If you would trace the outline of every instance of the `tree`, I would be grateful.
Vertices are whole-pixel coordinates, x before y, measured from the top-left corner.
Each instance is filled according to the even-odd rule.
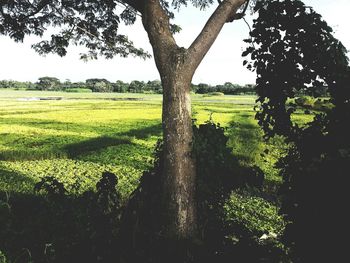
[[[268,139],[276,135],[283,135],[291,145],[286,155],[280,159],[279,166],[282,172],[283,182],[281,189],[282,205],[281,213],[285,216],[288,222],[284,236],[284,241],[290,249],[293,262],[326,262],[339,261],[348,256],[348,250],[341,237],[348,229],[349,216],[347,211],[349,196],[347,186],[350,165],[350,68],[346,48],[332,35],[332,30],[322,18],[310,7],[305,6],[300,0],[263,0],[255,7],[259,15],[253,26],[251,37],[247,42],[252,44],[242,55],[250,55],[252,60],[248,67],[257,70],[257,89],[259,108],[256,116]],[[295,97],[302,92],[315,97],[324,92],[325,86],[330,97],[331,109],[315,112],[311,122],[300,124],[291,117],[296,110],[295,106],[286,104],[287,100]]]
[[[92,78],[93,79],[88,79],[86,80],[86,84],[87,88],[91,89],[94,92],[112,92],[112,87],[111,83],[107,80],[106,79]]]
[[[209,85],[205,83],[199,83],[196,87],[196,92],[202,94],[207,93],[213,91],[212,87]]]
[[[36,84],[39,90],[45,90],[52,91],[59,90],[61,84],[59,79],[54,77],[41,77]]]
[[[33,84],[29,82],[24,82],[9,80],[1,80],[0,83],[0,88],[5,89],[9,88],[10,89],[18,89],[16,90],[25,89],[29,89],[33,88]]]
[[[143,90],[145,86],[145,83],[143,81],[139,81],[135,80],[130,83],[128,88],[128,92],[135,93],[141,93]]]
[[[146,89],[149,91],[151,91],[155,93],[161,94],[162,92],[162,86],[160,81],[158,80],[154,80],[152,81],[148,81],[145,88]]]
[[[43,41],[33,46],[40,54],[55,53],[63,57],[66,53],[66,49],[70,43],[84,45],[89,51],[82,55],[83,59],[95,58],[99,55],[111,58],[115,55],[127,56],[131,55],[145,58],[150,56],[142,49],[136,48],[126,36],[118,34],[118,24],[121,19],[127,24],[132,24],[139,14],[142,18],[142,22],[151,43],[156,64],[161,79],[163,90],[163,113],[162,117],[164,146],[164,168],[161,180],[162,189],[161,193],[164,213],[164,229],[165,235],[179,239],[192,239],[196,233],[195,172],[195,161],[191,156],[193,135],[192,126],[190,90],[192,78],[198,66],[214,42],[225,23],[230,22],[242,17],[244,13],[236,13],[241,8],[246,10],[249,0],[228,0],[218,1],[218,6],[207,22],[203,29],[188,48],[179,47],[172,34],[180,28],[171,24],[170,19],[174,17],[169,7],[177,9],[189,2],[202,9],[215,2],[211,0],[177,0],[173,1],[159,0],[106,0],[102,1],[94,0],[87,1],[77,0],[36,0],[30,1],[6,0],[1,2],[0,15],[0,34],[8,35],[16,41],[21,41],[27,33],[42,36],[48,26],[52,25],[63,28],[61,32],[52,36],[50,41]],[[118,13],[117,4],[125,7],[123,11]]]
[[[122,93],[128,92],[127,91],[129,85],[120,80],[117,80],[116,83],[112,84],[113,86],[113,92],[117,92]]]

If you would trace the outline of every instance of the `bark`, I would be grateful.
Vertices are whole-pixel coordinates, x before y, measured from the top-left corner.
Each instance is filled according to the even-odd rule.
[[[175,65],[174,69],[170,66],[167,74],[162,75],[163,91],[163,110],[162,114],[163,124],[164,154],[164,172],[162,180],[163,191],[164,213],[164,218],[168,228],[166,235],[175,236],[179,239],[188,239],[194,236],[196,231],[196,213],[195,190],[195,161],[191,155],[193,134],[192,131],[191,106],[190,89],[191,77],[189,73],[184,71],[185,68],[183,62],[179,62],[182,57],[181,51],[169,60],[169,65]]]
[[[143,23],[148,34],[154,53],[156,64],[160,74],[163,87],[163,109],[162,113],[163,127],[164,153],[164,168],[161,180],[162,188],[163,218],[164,222],[163,235],[178,239],[190,239],[195,235],[196,227],[196,204],[194,199],[195,187],[195,168],[194,161],[191,155],[192,129],[190,91],[190,85],[192,77],[191,71],[185,66],[186,50],[178,47],[169,29],[169,18],[168,18],[157,0],[149,0],[145,7],[145,12],[143,16]]]
[[[195,161],[192,157],[192,140],[193,134],[192,129],[191,110],[190,87],[193,74],[218,35],[223,26],[229,19],[246,0],[225,0],[218,7],[189,49],[178,47],[170,30],[169,19],[158,0],[144,0],[142,9],[142,19],[144,27],[148,34],[153,50],[155,61],[160,74],[163,88],[163,110],[162,115],[164,147],[164,169],[161,180],[162,187],[163,217],[164,222],[163,235],[180,240],[189,240],[195,237],[197,228],[195,193],[195,182],[196,178]]]

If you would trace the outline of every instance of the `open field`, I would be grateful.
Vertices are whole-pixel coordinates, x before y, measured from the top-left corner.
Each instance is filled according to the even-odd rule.
[[[122,201],[126,201],[131,192],[135,189],[143,172],[152,166],[154,146],[162,134],[161,119],[161,95],[145,94],[113,94],[10,91],[1,91],[0,92],[0,198],[19,195],[34,195],[34,185],[44,177],[53,176],[63,183],[69,195],[78,196],[87,190],[93,190],[103,171],[115,172],[119,179],[118,190],[122,197]],[[265,180],[263,192],[248,191],[244,190],[233,193],[230,200],[225,207],[228,217],[237,220],[253,233],[282,233],[285,224],[278,212],[279,203],[277,197],[277,189],[281,179],[274,164],[287,147],[280,138],[268,143],[262,139],[262,133],[254,117],[255,96],[211,96],[193,95],[193,116],[197,124],[204,123],[210,119],[226,128],[226,133],[229,138],[228,143],[234,155],[243,166],[258,166],[265,172]],[[298,113],[294,117],[302,122],[310,119],[312,115]]]
[[[138,184],[143,171],[151,166],[154,147],[161,134],[161,95],[101,93],[70,93],[27,91],[3,91],[0,94],[0,192],[33,193],[33,187],[42,177],[53,176],[63,183],[70,194],[79,194],[89,189],[93,189],[103,171],[111,171],[119,177],[119,189],[124,201]],[[210,119],[224,127],[229,138],[229,146],[233,148],[234,155],[246,166],[258,164],[266,174],[266,188],[274,192],[281,179],[273,165],[284,146],[282,142],[275,141],[273,146],[262,141],[262,134],[255,120],[253,107],[255,100],[255,96],[220,96],[208,97],[200,95],[193,95],[193,113],[198,125]],[[263,158],[261,154],[268,147],[269,156]]]
[[[123,196],[127,196],[137,184],[142,171],[148,168],[152,159],[152,154],[155,143],[161,136],[161,95],[127,94],[80,94],[45,92],[0,91],[0,167],[1,171],[0,188],[3,191],[27,192],[32,190],[33,184],[45,176],[55,176],[65,183],[67,188],[78,193],[94,185],[103,170],[108,170],[117,174],[119,178]],[[250,162],[256,159],[263,148],[260,132],[253,118],[253,110],[254,96],[230,96],[204,97],[200,95],[193,95],[193,111],[198,123],[202,123],[209,119],[211,114],[214,121],[219,123],[227,129],[234,152],[242,161]],[[47,100],[51,98],[61,100]]]

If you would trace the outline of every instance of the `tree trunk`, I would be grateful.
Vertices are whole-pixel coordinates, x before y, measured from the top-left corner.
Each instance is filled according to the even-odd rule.
[[[162,197],[165,225],[166,225],[165,234],[178,239],[191,239],[195,234],[197,225],[196,220],[195,185],[195,161],[192,155],[192,142],[193,138],[192,125],[191,107],[190,88],[192,75],[185,71],[184,64],[180,62],[182,55],[181,48],[171,60],[163,67],[168,68],[163,76],[162,74],[163,96],[163,110],[162,114],[163,128],[164,154],[164,171],[162,177]]]
[[[128,1],[142,14],[142,21],[149,38],[153,51],[155,62],[161,77],[163,89],[163,133],[164,145],[163,172],[161,180],[162,190],[161,196],[162,200],[163,235],[171,239],[184,240],[190,240],[195,236],[197,227],[195,193],[195,182],[196,176],[195,161],[191,155],[193,134],[192,127],[190,90],[191,80],[196,69],[212,45],[223,26],[247,0],[225,0],[221,2],[200,33],[188,49],[178,47],[170,29],[169,16],[161,5],[160,0],[143,0],[137,6],[135,1]]]
[[[190,88],[192,77],[196,67],[187,61],[187,50],[183,48],[178,47],[170,31],[169,18],[161,6],[158,0],[148,0],[144,8],[143,21],[144,26],[148,34],[154,52],[155,60],[161,78],[163,89],[163,110],[162,114],[164,147],[163,170],[161,181],[162,189],[161,197],[162,207],[162,219],[163,221],[162,234],[171,239],[183,240],[185,239],[189,240],[193,238],[197,227],[196,218],[195,187],[195,168],[194,161],[191,154],[192,150],[192,128],[191,109]]]

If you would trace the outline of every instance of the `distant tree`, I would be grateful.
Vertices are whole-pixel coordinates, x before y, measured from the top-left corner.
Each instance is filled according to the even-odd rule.
[[[129,84],[124,82],[120,80],[117,80],[116,82],[112,84],[113,88],[113,92],[124,93],[128,91]]]
[[[142,93],[143,90],[145,86],[145,83],[142,81],[132,80],[134,81],[131,81],[129,85],[128,92],[135,93]]]
[[[66,79],[61,85],[61,89],[64,90],[72,88],[72,81],[71,83],[70,79]]]
[[[90,89],[94,92],[112,92],[113,90],[113,88],[110,82],[107,80],[105,79],[94,78],[90,79],[87,79],[86,82],[86,87]]]
[[[211,86],[205,83],[199,83],[197,86],[197,93],[202,94],[204,94],[212,91]]]
[[[246,94],[256,94],[256,85],[254,84],[247,84],[243,86],[244,92]]]
[[[34,84],[30,82],[24,82],[12,80],[1,80],[0,83],[0,88],[5,89],[14,89],[18,90],[33,89]]]
[[[42,77],[38,79],[38,82],[36,82],[37,89],[41,90],[50,91],[55,91],[60,90],[61,86],[61,83],[59,79],[54,77]]]
[[[35,90],[36,88],[36,87],[35,83],[29,82],[30,81],[26,82],[26,88],[24,89],[31,90]]]
[[[4,80],[0,81],[0,88],[6,89],[10,89],[14,88],[14,81],[10,80]]]
[[[192,92],[197,93],[198,87],[196,84],[191,83],[191,89],[190,87],[191,91]]]
[[[160,80],[154,80],[152,81],[148,81],[145,86],[144,90],[146,90],[151,91],[155,93],[160,94],[163,92],[161,82]]]
[[[79,82],[77,82],[71,83],[71,88],[87,88],[86,85],[86,83],[81,81]]]
[[[235,89],[237,85],[235,85],[230,82],[225,82],[224,85],[224,87],[231,90]]]

